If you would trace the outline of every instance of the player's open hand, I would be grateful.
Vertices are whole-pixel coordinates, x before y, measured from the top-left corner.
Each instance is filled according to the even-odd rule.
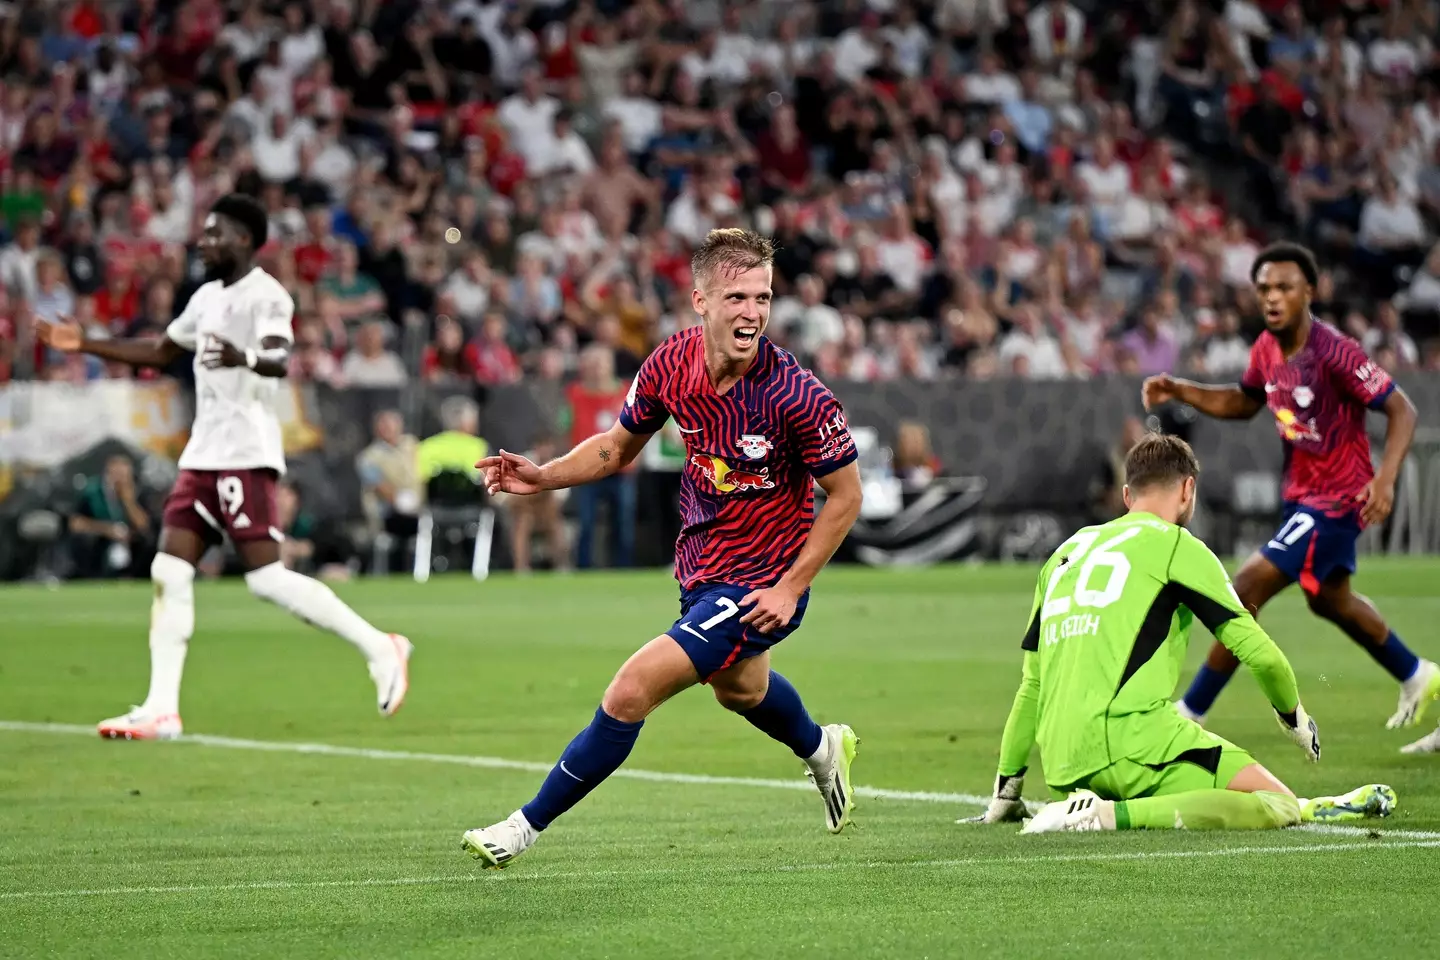
[[[753,625],[761,634],[768,634],[772,630],[786,626],[794,615],[800,594],[783,583],[771,587],[753,591],[740,600],[739,607],[754,606],[741,619],[741,623]]]
[[[1145,408],[1149,410],[1169,402],[1175,399],[1176,382],[1174,377],[1164,374],[1146,378],[1142,386],[1142,397]]]
[[[221,338],[212,335],[207,340],[201,354],[201,362],[208,369],[215,369],[223,367],[237,367],[246,366],[246,356],[239,348]]]
[[[84,337],[80,326],[67,318],[62,318],[54,323],[42,320],[38,321],[36,331],[40,341],[48,347],[65,352],[77,352],[80,348]]]
[[[1390,515],[1393,508],[1395,491],[1393,482],[1381,476],[1375,476],[1357,496],[1357,502],[1362,504],[1361,519],[1368,526],[1383,523]]]
[[[474,465],[483,473],[487,492],[492,495],[502,492],[521,495],[535,494],[545,490],[540,467],[523,456],[501,449],[496,455],[484,458]]]
[[[1297,746],[1301,748],[1310,762],[1319,762],[1321,751],[1317,725],[1300,704],[1296,708],[1291,715],[1282,714],[1277,708],[1276,713],[1277,720],[1282,728]]]

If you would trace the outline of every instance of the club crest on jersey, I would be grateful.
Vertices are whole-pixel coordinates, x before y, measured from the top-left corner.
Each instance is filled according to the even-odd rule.
[[[773,449],[773,445],[767,438],[762,435],[747,434],[741,436],[736,444],[745,457],[752,460],[763,459],[768,452]]]
[[[1313,391],[1307,385],[1299,385],[1293,389],[1292,396],[1296,404],[1303,409],[1309,407],[1314,399]]]
[[[722,493],[733,493],[738,491],[771,489],[775,487],[774,481],[770,479],[768,467],[751,470],[733,468],[721,458],[701,453],[694,453],[689,460],[710,482],[716,490]]]

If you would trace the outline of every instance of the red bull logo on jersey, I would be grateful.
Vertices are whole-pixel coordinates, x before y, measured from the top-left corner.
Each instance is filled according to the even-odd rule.
[[[1295,413],[1286,408],[1281,408],[1274,411],[1275,420],[1278,431],[1285,440],[1292,442],[1318,442],[1322,439],[1313,418],[1303,421],[1299,419]]]
[[[771,489],[775,487],[774,481],[769,478],[769,468],[765,467],[754,470],[741,469],[732,467],[721,458],[701,453],[694,453],[689,460],[709,480],[716,490],[723,493],[733,493],[737,491]]]

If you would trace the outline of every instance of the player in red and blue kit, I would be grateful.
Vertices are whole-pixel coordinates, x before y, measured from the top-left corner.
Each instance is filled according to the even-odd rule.
[[[680,617],[671,628],[634,653],[612,680],[590,725],[573,739],[532,800],[504,821],[465,833],[462,846],[487,867],[503,867],[533,844],[539,833],[618,768],[628,755],[647,716],[665,700],[696,684],[709,684],[717,700],[801,757],[824,802],[827,828],[837,834],[849,821],[854,799],[849,776],[858,740],[846,724],[818,725],[807,712],[795,688],[770,666],[769,649],[801,625],[812,581],[842,542],[859,512],[862,494],[856,453],[840,403],[789,354],[762,336],[769,315],[774,248],[769,240],[744,230],[713,230],[691,261],[696,284],[691,302],[702,323],[666,339],[642,365],[615,425],[542,467],[505,450],[480,462],[489,490],[522,495],[583,484],[612,474],[634,460],[650,437],[673,417],[688,446],[680,502],[683,523],[676,547],[676,574],[681,586]],[[814,517],[814,483],[826,491],[825,509]]]
[[[1356,571],[1356,541],[1366,525],[1384,522],[1392,509],[1395,483],[1414,434],[1417,412],[1409,399],[1355,341],[1312,316],[1310,306],[1319,271],[1310,250],[1293,244],[1275,244],[1258,254],[1251,276],[1268,326],[1252,347],[1249,366],[1238,385],[1206,386],[1168,376],[1150,377],[1143,386],[1146,407],[1178,399],[1217,419],[1249,419],[1268,405],[1285,445],[1284,517],[1274,537],[1245,563],[1233,582],[1242,602],[1255,613],[1290,583],[1298,581],[1313,612],[1337,625],[1401,683],[1399,706],[1386,725],[1391,728],[1418,724],[1429,703],[1440,696],[1440,667],[1416,657],[1388,626],[1369,600],[1351,589],[1350,577]],[[1217,643],[1178,707],[1183,714],[1201,722],[1238,664],[1234,655]],[[1380,471],[1374,471],[1365,423],[1366,410],[1384,411],[1389,421]]]

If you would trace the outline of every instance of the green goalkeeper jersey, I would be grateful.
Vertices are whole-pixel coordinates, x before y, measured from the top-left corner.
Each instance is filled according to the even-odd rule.
[[[1275,708],[1289,713],[1299,703],[1294,675],[1286,659],[1241,603],[1219,558],[1188,531],[1148,513],[1132,513],[1105,524],[1081,529],[1058,548],[1041,571],[1025,639],[1025,677],[1002,745],[1001,774],[1023,771],[1032,743],[1039,743],[1047,784],[1071,784],[1120,760],[1159,764],[1174,759],[1166,754],[1189,725],[1170,705],[1182,668],[1192,621],[1197,618],[1253,670]]]

